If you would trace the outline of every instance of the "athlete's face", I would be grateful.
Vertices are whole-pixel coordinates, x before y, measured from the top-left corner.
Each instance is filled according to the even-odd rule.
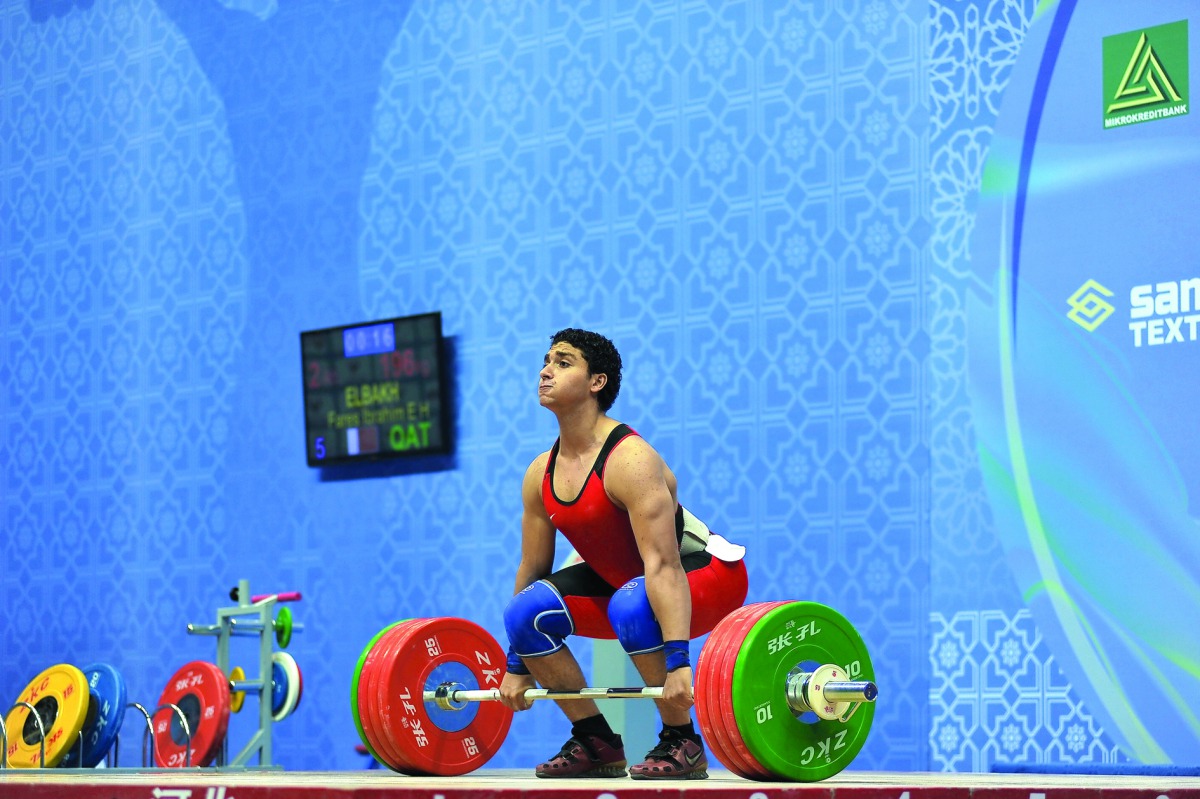
[[[576,402],[586,399],[598,392],[604,386],[607,379],[605,375],[590,375],[587,362],[579,350],[566,342],[560,342],[552,345],[545,357],[543,367],[539,374],[539,400],[543,406],[559,406]]]

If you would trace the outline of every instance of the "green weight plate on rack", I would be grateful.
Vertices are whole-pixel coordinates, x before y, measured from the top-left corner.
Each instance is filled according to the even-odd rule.
[[[845,768],[861,750],[868,736],[875,711],[874,703],[860,704],[846,722],[818,719],[814,713],[795,714],[787,703],[786,688],[789,675],[797,670],[810,671],[823,664],[841,665],[848,680],[874,680],[874,673],[866,646],[858,632],[841,614],[826,606],[810,602],[792,602],[769,611],[752,626],[741,643],[732,675],[731,703],[739,735],[752,758],[778,778],[811,783],[831,777]]]
[[[289,607],[284,606],[278,610],[274,624],[276,641],[280,647],[286,649],[290,642],[293,630],[293,623],[292,614]]]
[[[373,637],[362,651],[356,665],[352,679],[350,700],[353,719],[360,739],[374,758],[381,763],[385,762],[371,745],[364,730],[359,711],[359,690],[363,667],[368,656],[380,638],[395,627],[410,620],[406,619],[389,625],[381,630]]]

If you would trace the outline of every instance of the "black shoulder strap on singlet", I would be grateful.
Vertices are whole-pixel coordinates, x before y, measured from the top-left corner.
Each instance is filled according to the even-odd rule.
[[[616,426],[610,433],[600,451],[593,466],[593,470],[598,476],[603,477],[604,468],[608,458],[612,451],[618,443],[633,432],[626,424],[622,423]]]

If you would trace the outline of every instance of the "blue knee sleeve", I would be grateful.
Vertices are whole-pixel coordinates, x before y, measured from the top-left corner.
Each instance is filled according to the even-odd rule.
[[[614,593],[608,605],[608,617],[615,633],[625,651],[631,655],[643,654],[659,650],[664,644],[661,628],[653,612],[645,587],[645,577],[641,576],[627,583]]]
[[[574,632],[574,623],[563,599],[555,588],[546,582],[538,580],[529,585],[511,599],[504,613],[504,622],[509,641],[516,653],[522,657],[538,657],[552,654],[562,647],[564,637]]]

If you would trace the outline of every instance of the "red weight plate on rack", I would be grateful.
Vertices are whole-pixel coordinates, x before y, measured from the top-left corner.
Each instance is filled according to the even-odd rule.
[[[392,749],[385,736],[383,725],[378,716],[379,701],[376,678],[387,658],[388,643],[395,637],[402,637],[414,627],[424,623],[424,619],[413,619],[398,624],[387,630],[380,636],[366,656],[360,674],[358,694],[358,708],[364,733],[370,746],[383,764],[394,770],[400,770],[403,766],[403,761]]]
[[[437,687],[448,676],[468,690],[498,688],[504,672],[505,651],[483,628],[467,620],[458,618],[430,619],[389,652],[389,660],[378,675],[381,692],[380,714],[386,733],[404,760],[419,772],[443,776],[456,776],[478,769],[494,756],[506,738],[512,719],[512,712],[497,701],[471,702],[461,711],[446,711],[423,701],[423,692]]]
[[[186,765],[188,740],[178,716],[173,709],[161,706],[172,704],[178,706],[187,720],[191,733],[191,752],[190,765],[195,766],[207,766],[215,759],[226,732],[231,709],[231,699],[228,679],[215,664],[194,660],[180,668],[169,680],[158,701],[159,708],[154,714],[154,755],[156,764],[161,767],[182,767]]]
[[[748,766],[737,753],[732,750],[721,711],[719,693],[728,689],[727,680],[722,678],[729,630],[751,611],[751,607],[745,606],[730,613],[714,628],[701,651],[696,673],[697,714],[700,730],[712,752],[723,765],[736,774],[743,776]]]
[[[730,644],[725,648],[724,666],[722,670],[721,711],[729,738],[730,748],[744,760],[748,767],[745,777],[758,780],[775,780],[780,778],[760,763],[746,745],[737,723],[734,709],[733,692],[733,681],[735,677],[735,665],[749,631],[766,615],[777,608],[790,604],[790,601],[762,602],[753,606],[753,610],[728,631]],[[782,692],[786,690],[786,686],[780,683],[778,690]]]

